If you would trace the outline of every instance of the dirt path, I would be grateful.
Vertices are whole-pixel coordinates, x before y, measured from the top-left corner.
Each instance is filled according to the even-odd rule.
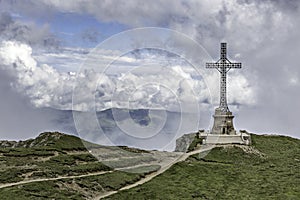
[[[0,185],[0,189],[3,188],[19,185],[29,183],[35,182],[48,181],[56,180],[67,179],[76,178],[92,176],[100,175],[113,172],[114,171],[103,171],[101,172],[91,173],[82,175],[72,176],[61,176],[53,178],[45,178],[39,179],[27,180],[18,182],[2,184]]]
[[[103,194],[103,193],[95,197],[94,200],[98,200],[102,198],[107,197],[118,192],[119,191],[130,189],[137,186],[145,183],[149,181],[160,174],[161,174],[171,167],[172,166],[177,163],[185,160],[190,156],[196,154],[210,150],[215,146],[211,145],[208,145],[203,148],[187,153],[182,154],[181,156],[172,162],[165,166],[164,166],[157,171],[150,174],[143,179],[140,180],[132,184],[119,189],[119,190],[107,192]]]

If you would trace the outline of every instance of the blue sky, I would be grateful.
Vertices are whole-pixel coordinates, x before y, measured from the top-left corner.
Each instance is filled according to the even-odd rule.
[[[102,22],[97,20],[93,17],[88,15],[83,14],[69,13],[57,13],[48,23],[50,24],[51,30],[56,35],[61,39],[66,46],[77,47],[93,47],[110,36],[125,30],[129,28],[124,25],[120,24],[116,22]],[[96,33],[95,37],[98,41],[92,41],[86,42],[88,41],[82,39],[82,35],[83,35],[85,31],[93,31]]]
[[[22,21],[25,23],[28,22],[34,22],[39,26],[48,25],[52,33],[61,41],[63,45],[71,47],[80,47],[87,48],[94,47],[100,42],[104,40],[113,35],[123,31],[129,28],[129,27],[123,24],[116,22],[103,22],[95,19],[95,17],[88,14],[80,13],[74,13],[70,12],[66,13],[59,12],[52,15],[41,16],[39,19],[35,16],[31,16],[21,15],[17,13],[13,13],[11,16]],[[84,34],[90,31],[94,33],[95,41],[89,41],[83,39]]]

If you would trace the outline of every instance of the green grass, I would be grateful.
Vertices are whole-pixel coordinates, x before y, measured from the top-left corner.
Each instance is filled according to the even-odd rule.
[[[19,142],[15,148],[7,147],[0,147],[0,183],[5,183],[22,181],[26,178],[32,179],[41,178],[51,178],[61,176],[86,174],[88,173],[112,170],[110,168],[100,162],[92,155],[88,152],[83,143],[94,147],[98,147],[100,146],[83,141],[77,137],[56,132],[52,133],[47,132],[41,134],[35,139],[31,139]]]
[[[252,135],[253,146],[265,155],[263,156],[258,154],[246,153],[241,149],[237,147],[228,148],[214,148],[204,159],[196,155],[192,156],[187,160],[176,164],[164,173],[156,177],[149,182],[126,191],[121,191],[116,194],[106,198],[107,199],[170,199],[174,200],[179,199],[300,199],[300,176],[299,172],[300,166],[300,141],[292,138],[280,136],[264,136]]]
[[[43,156],[47,157],[50,156],[54,156],[54,152],[52,151],[47,150],[38,148],[12,148],[6,151],[8,152],[4,153],[3,152],[3,156],[12,157],[26,157],[39,156]]]
[[[148,165],[146,166],[141,166],[127,169],[123,170],[130,173],[134,173],[143,174],[141,173],[149,174],[153,172],[157,171],[162,167],[159,165]]]
[[[141,179],[145,175],[141,174],[135,174],[118,171],[115,172],[106,174],[99,176],[93,176],[80,178],[76,179],[76,181],[80,186],[85,188],[92,189],[95,191],[101,191],[101,188],[105,190],[106,191],[117,190],[129,184],[131,184]]]
[[[88,154],[73,155],[63,154],[59,154],[58,156],[52,157],[48,160],[43,162],[36,163],[37,167],[37,173],[33,173],[32,176],[33,177],[39,176],[44,178],[47,177],[68,176],[84,174],[93,172],[106,171],[111,170],[111,168],[101,163],[95,159],[92,155]],[[40,173],[41,170],[44,173]]]
[[[8,170],[1,170],[0,175],[0,183],[19,182],[17,181],[20,181],[24,179],[21,177],[22,173],[22,170],[16,168],[12,168]]]
[[[47,141],[46,147],[50,147],[56,149],[56,150],[75,151],[87,151],[86,146],[92,147],[96,147],[99,146],[85,141],[84,141],[77,137],[72,135],[62,134],[61,134],[60,138],[51,140],[51,136]],[[48,132],[50,133],[47,132],[40,135],[40,136],[35,139],[37,143],[42,142],[47,135],[50,135],[54,133]],[[55,133],[59,134],[61,133],[54,132],[55,135]]]
[[[134,174],[122,172],[114,172],[101,175],[78,178],[74,179],[72,178],[53,181],[46,181],[30,183],[17,186],[0,189],[0,200],[13,200],[45,199],[85,199],[90,198],[95,195],[105,191],[117,190],[122,187],[140,180],[144,176],[141,174]]]
[[[117,146],[120,148],[126,151],[134,153],[149,153],[149,151],[135,148],[124,146]]]
[[[139,157],[125,158],[124,159],[113,161],[104,161],[103,163],[113,168],[122,168],[132,166],[139,164],[143,162],[148,162],[155,161],[155,158],[154,158],[150,156],[143,156]]]
[[[201,145],[203,140],[204,139],[199,137],[199,133],[196,133],[196,134],[193,140],[189,146],[187,150],[187,152],[189,152],[195,150],[195,148],[198,146],[196,145]]]
[[[39,149],[31,148],[17,148],[5,153],[0,157],[0,183],[16,182],[24,180],[26,173],[32,173],[26,177],[31,179],[42,178],[51,178],[60,176],[77,175],[90,173],[102,171],[106,171],[111,170],[111,168],[101,163],[93,156],[87,152],[78,154],[67,154],[67,150],[62,153],[61,151],[51,151]]]
[[[0,199],[5,200],[16,200],[45,199],[84,199],[84,196],[78,191],[65,188],[61,187],[59,183],[59,181],[45,181],[41,182],[37,182],[25,184],[22,185],[17,187],[12,187],[0,189]]]
[[[44,133],[39,135],[36,139],[32,139],[18,143],[15,148],[9,147],[0,147],[0,184],[6,183],[17,182],[30,179],[52,178],[62,176],[86,175],[90,173],[101,172],[106,172],[106,174],[89,176],[78,178],[67,178],[51,181],[34,182],[0,189],[0,199],[77,199],[86,199],[105,191],[116,190],[128,184],[134,183],[144,177],[147,172],[157,169],[157,166],[150,166],[137,169],[140,173],[114,172],[110,172],[111,168],[101,163],[85,149],[85,144],[91,148],[104,148],[105,151],[110,150],[112,151],[120,149],[117,147],[104,147],[85,142],[74,136],[67,135],[56,133]],[[146,153],[147,151],[122,147],[124,150],[128,151],[137,156],[141,153]],[[148,160],[153,158],[142,158],[142,160]],[[134,157],[131,161],[138,161]],[[148,170],[146,173],[142,170]]]

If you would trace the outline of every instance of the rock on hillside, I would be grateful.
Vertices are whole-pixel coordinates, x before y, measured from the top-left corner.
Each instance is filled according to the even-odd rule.
[[[175,152],[186,152],[188,148],[194,139],[196,135],[196,133],[188,133],[190,134],[185,134],[176,140],[176,143]]]

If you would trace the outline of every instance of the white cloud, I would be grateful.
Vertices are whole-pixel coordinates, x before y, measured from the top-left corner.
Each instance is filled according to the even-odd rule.
[[[63,98],[71,93],[71,87],[70,83],[72,78],[66,74],[61,74],[56,70],[50,66],[45,64],[39,65],[32,57],[32,49],[27,45],[19,42],[13,41],[2,41],[0,48],[0,59],[1,67],[9,72],[17,81],[12,85],[19,91],[26,94],[31,100],[34,105],[38,107],[43,107],[56,106],[60,108],[64,108],[68,102]]]
[[[125,73],[121,73],[114,71],[115,75],[111,76],[92,71],[86,71],[82,74],[75,76],[70,73],[58,70],[47,64],[41,64],[32,57],[32,50],[28,45],[13,41],[3,41],[0,47],[0,61],[2,68],[9,71],[16,81],[13,85],[19,91],[23,93],[30,98],[32,103],[38,107],[53,107],[59,109],[72,109],[72,95],[74,83],[80,87],[76,94],[77,100],[73,108],[77,110],[91,110],[93,106],[91,97],[95,98],[95,105],[97,110],[104,110],[112,106],[119,107],[142,108],[163,108],[168,110],[179,109],[180,104],[189,104],[202,102],[210,98],[210,94],[202,79],[195,79],[190,75],[197,72],[190,67],[175,65],[164,66],[160,58],[155,65],[153,59],[149,70],[149,65],[135,66],[138,64],[133,64],[134,67]],[[242,96],[236,95],[233,101],[236,101],[242,104],[248,104],[248,100],[252,98],[252,93],[245,78],[236,75],[236,80],[233,84],[237,83],[242,89],[250,91],[248,95]],[[126,56],[119,63],[115,64],[115,68],[122,68],[122,64],[127,60],[132,64],[132,59],[127,59]],[[216,83],[219,77],[214,73],[207,73],[213,75],[205,78]],[[144,73],[144,70],[148,71],[153,69],[155,73]],[[218,98],[218,93],[213,93],[214,100]],[[137,63],[143,63],[143,60],[137,60]],[[238,89],[232,93],[239,93]],[[51,55],[51,60],[56,56]],[[73,56],[72,52],[69,56]],[[217,88],[219,84],[215,84]],[[155,70],[156,66],[158,70]]]

